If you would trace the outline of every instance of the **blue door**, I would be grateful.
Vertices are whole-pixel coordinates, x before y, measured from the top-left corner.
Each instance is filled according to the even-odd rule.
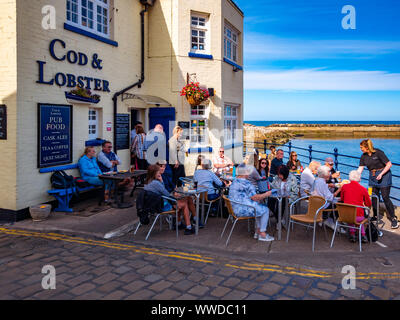
[[[170,121],[174,122],[174,126],[175,124],[175,119],[176,121],[175,112],[175,108],[171,107],[169,108],[150,108],[149,113],[149,130],[154,129],[154,128],[157,124],[161,124],[163,126],[167,141],[169,140],[170,136],[170,130],[172,131],[173,128],[170,128]],[[168,146],[166,152],[167,158],[167,162],[169,159],[169,153]]]

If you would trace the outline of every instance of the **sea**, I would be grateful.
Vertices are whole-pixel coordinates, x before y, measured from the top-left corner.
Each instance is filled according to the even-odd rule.
[[[358,167],[361,153],[359,144],[364,138],[333,138],[323,139],[319,138],[315,139],[297,137],[291,140],[292,146],[292,151],[296,151],[298,155],[298,159],[306,166],[309,161],[309,146],[312,146],[312,150],[313,160],[317,160],[321,162],[328,156],[334,157],[327,153],[333,153],[336,147],[340,155],[344,155],[356,157],[356,159],[343,156],[338,157],[339,162],[338,169],[341,173],[342,179],[348,179],[348,173]],[[391,171],[393,175],[393,186],[391,192],[392,199],[394,204],[400,206],[400,139],[387,138],[375,138],[371,138],[375,147],[382,150],[393,164]],[[259,126],[265,126],[282,123],[305,124],[382,124],[387,125],[400,124],[400,121],[309,121],[244,121],[247,123]],[[367,187],[368,170],[364,170],[362,184]],[[288,154],[288,148],[284,147],[286,161]],[[302,148],[307,150],[297,149]]]

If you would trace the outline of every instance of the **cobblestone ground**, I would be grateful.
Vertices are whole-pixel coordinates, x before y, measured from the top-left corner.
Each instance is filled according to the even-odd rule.
[[[372,275],[364,275],[363,279],[356,281],[356,290],[344,290],[341,286],[342,276],[310,270],[297,270],[275,266],[256,267],[249,262],[243,261],[234,265],[226,261],[221,261],[209,255],[205,257],[187,252],[172,252],[165,248],[143,247],[139,245],[84,239],[53,234],[26,233],[22,231],[0,229],[0,299],[133,299],[164,299],[183,300],[188,299],[235,300],[249,299],[253,300],[266,299],[400,299],[400,285],[396,275],[393,279],[367,279]],[[43,290],[41,283],[44,276],[41,272],[44,265],[53,265],[56,269],[56,290]]]

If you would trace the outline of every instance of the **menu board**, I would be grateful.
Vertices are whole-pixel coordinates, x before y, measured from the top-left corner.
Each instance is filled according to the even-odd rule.
[[[129,114],[117,114],[116,121],[116,149],[119,150],[129,149],[130,143],[130,132],[129,130],[130,128],[129,121],[130,123]]]
[[[38,104],[38,167],[41,168],[65,164],[72,163],[72,106],[68,105],[42,104]]]
[[[6,106],[4,105],[0,105],[0,140],[6,140],[7,138],[7,115]]]

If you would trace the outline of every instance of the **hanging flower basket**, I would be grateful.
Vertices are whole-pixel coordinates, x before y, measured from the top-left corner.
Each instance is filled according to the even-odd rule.
[[[193,106],[199,105],[201,103],[205,101],[209,98],[209,95],[208,90],[200,88],[198,83],[191,82],[183,87],[180,93],[181,96],[185,96],[189,104]]]

